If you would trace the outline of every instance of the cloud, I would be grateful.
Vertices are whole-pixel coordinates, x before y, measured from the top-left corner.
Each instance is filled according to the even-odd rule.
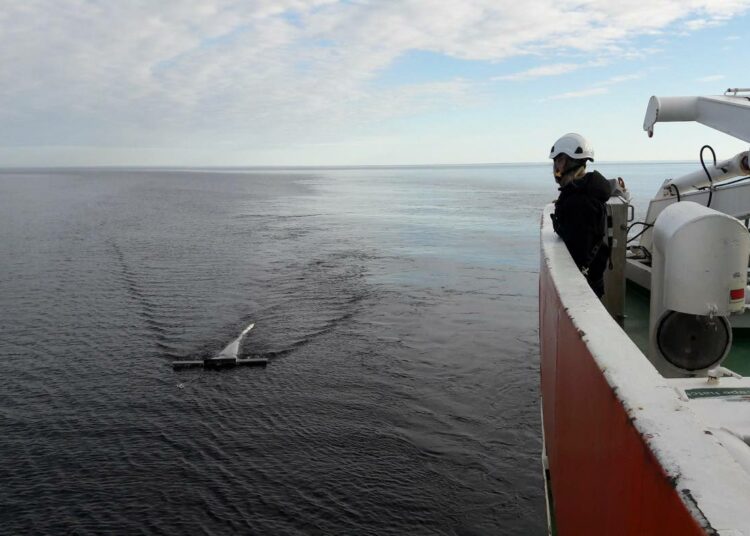
[[[604,86],[608,86],[620,84],[625,82],[639,79],[643,78],[643,73],[633,73],[631,74],[614,76],[610,78],[599,83],[598,85]]]
[[[725,75],[720,75],[716,74],[718,75],[711,75],[699,78],[696,81],[706,83],[718,81],[725,79]]]
[[[493,80],[523,81],[543,77],[560,75],[569,73],[579,69],[583,66],[579,64],[563,63],[555,64],[545,65],[529,69],[528,70],[507,75],[494,77]]]
[[[584,89],[557,94],[541,99],[543,103],[545,101],[557,100],[581,98],[598,95],[606,94],[610,92],[609,87],[620,84],[625,82],[642,78],[644,74],[638,73],[633,73],[624,75],[617,75],[605,80],[599,82],[588,88]]]
[[[609,88],[598,86],[600,87],[596,87],[575,91],[567,92],[550,96],[544,100],[550,101],[557,100],[570,99],[583,98],[591,96],[604,94],[609,92]]]
[[[573,2],[538,0],[533,7],[511,0],[465,0],[447,5],[441,0],[394,0],[387,2],[355,2],[340,0],[228,0],[93,2],[86,0],[29,0],[5,3],[0,15],[0,33],[6,46],[0,48],[0,146],[71,145],[126,147],[204,147],[214,144],[238,148],[330,141],[354,134],[367,136],[379,123],[427,109],[435,109],[471,101],[476,90],[465,80],[443,77],[416,84],[390,86],[379,90],[375,82],[397,59],[412,51],[425,51],[456,59],[498,63],[513,57],[564,57],[568,55],[624,57],[642,48],[631,45],[635,37],[655,34],[671,25],[722,22],[749,9],[749,0],[613,0]],[[501,79],[520,80],[571,72],[589,63],[560,63],[539,66]],[[605,85],[553,97],[570,98],[605,93]]]

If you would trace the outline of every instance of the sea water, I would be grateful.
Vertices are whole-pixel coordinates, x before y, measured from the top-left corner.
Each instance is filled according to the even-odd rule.
[[[541,208],[557,196],[549,165],[527,165],[326,169],[84,169],[4,170],[0,176],[0,532],[57,534],[132,533],[185,534],[544,534],[546,525],[540,450],[537,308],[538,228]],[[215,356],[251,322],[257,325],[242,342],[241,357],[269,357],[267,369],[240,368],[226,371],[172,371],[171,361]],[[663,179],[693,170],[693,164],[610,164],[597,167],[609,177],[623,176],[638,200],[649,199]]]

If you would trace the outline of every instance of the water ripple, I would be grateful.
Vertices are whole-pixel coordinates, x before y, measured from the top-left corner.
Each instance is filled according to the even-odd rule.
[[[0,394],[0,522],[5,533],[72,534],[129,533],[170,534],[541,534],[544,528],[536,395],[536,245],[502,232],[504,222],[535,237],[535,205],[547,199],[518,187],[510,194],[475,170],[449,180],[415,170],[394,177],[378,169],[322,173],[96,170],[0,173],[0,256],[6,261],[0,274],[0,374],[5,382]],[[241,344],[240,355],[272,358],[267,368],[172,372],[171,360],[214,356],[251,322],[257,324]]]

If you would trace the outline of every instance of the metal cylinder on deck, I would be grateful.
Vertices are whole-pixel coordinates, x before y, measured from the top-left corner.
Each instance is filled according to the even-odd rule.
[[[750,246],[750,235],[742,223],[735,218],[692,202],[680,202],[667,207],[655,222],[651,288],[650,325],[650,347],[649,358],[662,374],[669,377],[704,375],[707,370],[720,364],[729,352],[732,336],[727,315],[744,311],[744,293]]]

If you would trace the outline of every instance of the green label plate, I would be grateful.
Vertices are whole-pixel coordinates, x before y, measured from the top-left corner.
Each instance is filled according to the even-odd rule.
[[[685,392],[690,399],[723,397],[750,396],[750,387],[743,387],[739,388],[700,388],[686,389]]]

